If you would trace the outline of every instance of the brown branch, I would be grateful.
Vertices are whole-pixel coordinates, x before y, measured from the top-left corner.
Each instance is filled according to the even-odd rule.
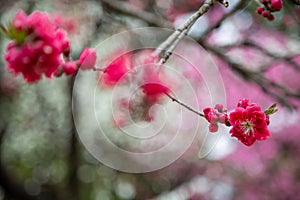
[[[155,57],[157,57],[162,51],[166,50],[166,52],[161,58],[158,65],[162,65],[165,64],[172,54],[174,50],[177,46],[187,34],[190,29],[198,19],[206,13],[217,1],[218,0],[206,0],[198,10],[181,26],[175,31],[157,48],[153,55]],[[220,3],[224,4],[223,3],[227,5],[227,1],[223,1]]]
[[[282,60],[286,62],[291,65],[294,69],[300,71],[300,67],[299,64],[292,60],[295,55],[281,56],[271,52],[255,43],[249,40],[247,40],[243,42],[242,45],[247,46],[254,48],[258,50],[264,54],[277,60]],[[261,70],[261,72],[265,72],[263,71],[267,70],[267,67],[263,67]],[[269,66],[272,64],[269,64],[265,66]]]
[[[208,35],[210,33],[215,29],[219,27],[220,27],[223,22],[234,14],[240,9],[247,3],[249,2],[245,1],[241,1],[233,8],[232,9],[232,10],[224,15],[217,23],[205,30],[205,31],[202,35],[202,37],[204,37]]]
[[[110,7],[110,8],[122,13],[126,14],[130,16],[133,16],[146,22],[150,24],[150,25],[154,25],[160,27],[164,27],[171,28],[173,27],[170,22],[169,22],[158,16],[148,12],[144,11],[130,5],[130,4],[123,2],[125,1],[113,0],[100,0],[104,5]]]
[[[194,113],[202,117],[205,117],[203,113],[201,113],[198,111],[192,108],[186,104],[182,102],[174,97],[167,93],[165,93],[167,97],[168,96],[173,102],[175,102],[180,105],[184,107]]]
[[[197,41],[206,49],[210,51],[217,56],[227,63],[230,68],[246,80],[252,81],[258,85],[265,93],[269,95],[275,99],[280,103],[285,106],[291,109],[294,109],[294,107],[287,98],[283,97],[282,94],[280,95],[270,90],[270,88],[273,88],[278,90],[287,96],[296,97],[298,98],[299,94],[290,92],[289,89],[288,89],[281,85],[264,77],[262,73],[252,71],[245,68],[239,63],[233,60],[233,59],[226,55],[224,49],[216,47],[214,47],[206,43],[201,40]]]
[[[77,177],[78,163],[78,150],[77,133],[75,125],[72,111],[72,107],[70,107],[70,117],[71,133],[69,157],[69,172],[68,185],[69,189],[70,199],[75,200],[79,199],[79,186]],[[74,83],[76,76],[74,76],[69,80],[69,84],[70,96],[72,99],[73,95]],[[70,100],[71,105],[72,103],[70,98]]]

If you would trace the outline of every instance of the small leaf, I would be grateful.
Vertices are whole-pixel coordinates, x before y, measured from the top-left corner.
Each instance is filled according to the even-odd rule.
[[[27,30],[25,29],[19,30],[16,28],[11,24],[10,23],[8,33],[8,37],[13,40],[16,40],[18,44],[23,44],[26,38],[27,34]]]
[[[276,108],[277,104],[278,103],[275,103],[272,105],[266,110],[263,112],[267,115],[270,115],[275,113],[279,110]]]

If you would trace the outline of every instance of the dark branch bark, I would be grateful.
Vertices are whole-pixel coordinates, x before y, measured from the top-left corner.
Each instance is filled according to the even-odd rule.
[[[68,184],[69,188],[70,196],[72,200],[75,200],[79,199],[79,189],[77,176],[78,162],[78,149],[77,144],[78,146],[77,137],[77,133],[73,118],[72,107],[70,106],[70,116],[71,122],[70,120],[71,128],[71,136],[70,143],[69,162],[69,175]],[[70,92],[70,105],[72,104],[73,89],[75,78],[77,76],[73,76],[69,82]]]
[[[3,165],[2,160],[0,160],[0,186],[4,189],[5,195],[6,195],[17,200],[36,200],[40,199],[35,196],[32,196],[27,193],[22,186],[13,179],[6,170]],[[3,127],[0,133],[0,145],[2,144],[2,140],[4,136],[6,131],[6,126],[4,129]]]

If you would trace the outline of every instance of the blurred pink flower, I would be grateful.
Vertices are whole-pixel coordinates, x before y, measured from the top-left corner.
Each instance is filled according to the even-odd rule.
[[[70,47],[66,32],[51,22],[50,17],[47,13],[36,11],[29,15],[26,15],[23,11],[19,11],[16,15],[9,30],[11,32],[10,36],[13,41],[8,44],[6,54],[3,56],[8,63],[7,70],[12,72],[16,75],[20,73],[23,75],[25,80],[29,83],[39,80],[43,74],[50,79],[62,63],[61,56],[65,49],[69,49]]]
[[[101,83],[102,83],[108,86],[114,86],[132,67],[132,55],[130,54],[124,54],[115,59],[104,69],[101,79]]]
[[[165,74],[160,70],[156,70],[156,66],[152,65],[149,66],[144,69],[144,82],[143,82],[141,87],[145,95],[145,97],[149,103],[153,104],[159,101],[160,97],[164,95],[169,92],[170,92],[170,88],[167,86],[165,81],[162,81],[167,79]]]

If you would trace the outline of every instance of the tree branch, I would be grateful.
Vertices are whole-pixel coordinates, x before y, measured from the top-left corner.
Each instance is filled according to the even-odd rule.
[[[102,0],[100,0],[104,5],[109,7],[115,10],[128,15],[131,16],[141,19],[146,22],[150,24],[150,25],[154,25],[160,27],[164,27],[171,28],[173,27],[170,22],[167,21],[153,14],[139,9],[130,5],[131,4],[126,3],[123,1]]]

